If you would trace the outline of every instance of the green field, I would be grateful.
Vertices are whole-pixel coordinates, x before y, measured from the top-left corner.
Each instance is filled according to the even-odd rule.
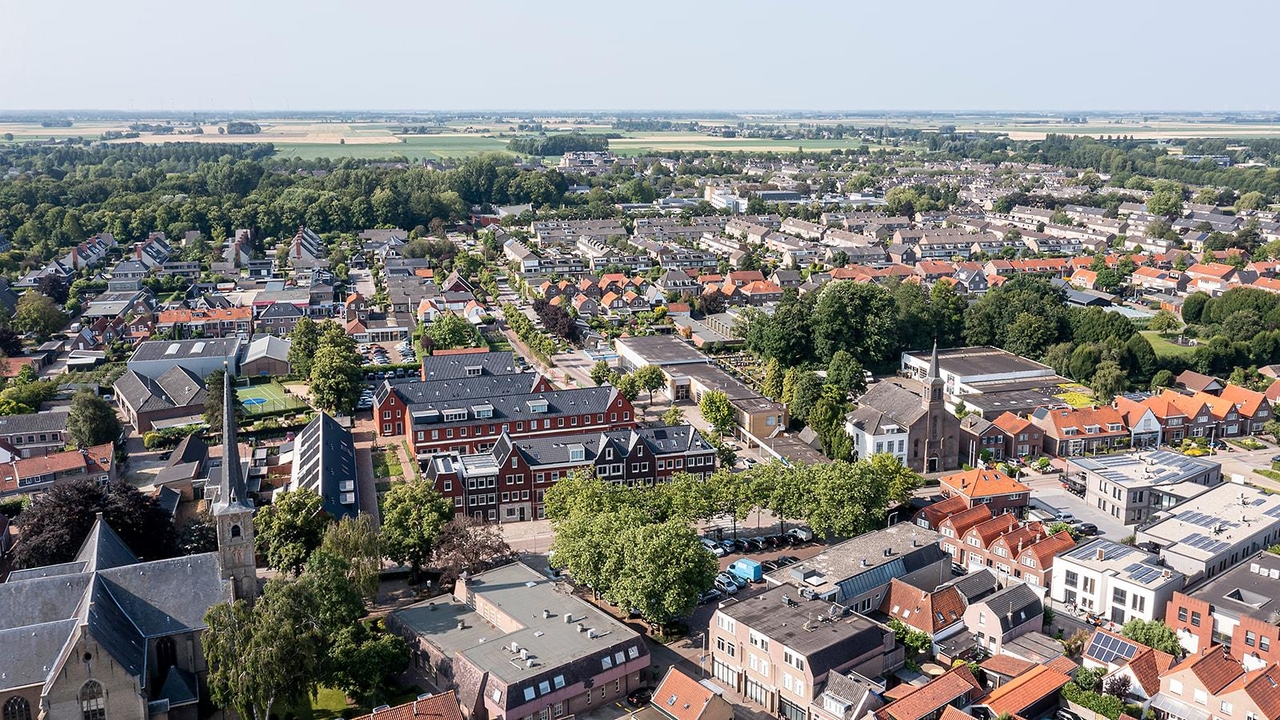
[[[423,135],[419,136],[402,136],[403,142],[394,137],[383,143],[340,144],[302,143],[274,143],[279,157],[294,157],[310,160],[320,158],[390,159],[400,157],[412,160],[454,158],[461,158],[488,152],[505,152],[506,140],[493,137],[479,136],[449,136]]]
[[[1190,360],[1193,355],[1196,348],[1179,345],[1168,340],[1161,336],[1158,332],[1148,330],[1146,331],[1140,331],[1143,336],[1147,338],[1158,357],[1178,357]]]
[[[297,396],[286,393],[284,388],[276,381],[236,388],[237,398],[241,403],[248,415],[262,415],[297,409],[306,408],[307,404]]]

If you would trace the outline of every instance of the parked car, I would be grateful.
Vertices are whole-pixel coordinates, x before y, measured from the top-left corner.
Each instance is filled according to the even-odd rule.
[[[764,538],[758,537],[748,538],[747,543],[749,550],[754,551],[762,551],[766,549],[768,545]]]
[[[699,594],[698,599],[698,604],[704,604],[721,599],[724,594],[717,589],[713,587]]]
[[[639,688],[631,692],[627,697],[627,702],[634,707],[641,707],[650,703],[653,695],[653,689],[649,688]]]
[[[732,579],[725,576],[718,576],[714,582],[715,588],[727,595],[733,595],[737,593],[739,589],[736,583],[734,583]]]
[[[727,554],[723,547],[722,547],[716,542],[707,538],[701,538],[701,541],[704,547],[716,557],[722,557]]]
[[[782,547],[785,543],[783,536],[776,534],[771,534],[762,537],[768,546],[772,548]]]
[[[952,563],[951,570],[953,574],[959,576],[966,575],[967,571],[965,567],[961,565],[956,563]]]
[[[785,555],[777,557],[774,561],[779,568],[789,566],[799,561],[797,557]]]
[[[737,552],[737,547],[735,543],[732,539],[726,539],[720,541],[718,544],[723,550],[725,554]]]
[[[799,526],[794,528],[789,529],[786,534],[797,542],[808,542],[813,540],[814,536],[813,530],[805,526]]]
[[[1098,534],[1098,527],[1092,523],[1081,523],[1075,527],[1078,533],[1085,536],[1093,536]]]
[[[1055,520],[1058,522],[1073,523],[1075,520],[1075,516],[1070,511],[1058,511],[1055,515]]]
[[[766,572],[771,572],[778,569],[780,566],[773,560],[766,560],[761,562],[762,569]]]

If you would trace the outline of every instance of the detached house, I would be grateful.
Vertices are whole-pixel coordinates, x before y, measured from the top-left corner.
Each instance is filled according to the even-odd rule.
[[[1019,510],[1028,504],[1030,489],[1022,483],[999,471],[979,468],[943,476],[940,481],[940,490],[945,497],[960,496],[971,507],[980,504],[989,505],[993,514],[998,514]]]

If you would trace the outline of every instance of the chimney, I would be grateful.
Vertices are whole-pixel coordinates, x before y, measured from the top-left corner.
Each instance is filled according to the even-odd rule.
[[[551,613],[549,609],[544,609],[543,612],[543,617],[544,619],[548,619],[551,617]]]
[[[1102,546],[1096,549],[1096,561],[1105,561],[1105,550]]]

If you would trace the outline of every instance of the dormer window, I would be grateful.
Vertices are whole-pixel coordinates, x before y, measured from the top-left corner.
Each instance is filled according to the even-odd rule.
[[[548,410],[548,401],[544,399],[528,400],[527,402],[527,406],[530,413],[546,413]]]
[[[575,462],[580,462],[584,460],[585,454],[585,448],[581,445],[570,445],[568,448],[568,452],[569,460]]]
[[[471,409],[477,419],[482,419],[493,418],[493,407],[491,404],[473,405]]]
[[[453,409],[443,411],[443,418],[444,422],[453,422],[465,420],[467,416],[467,411],[464,409]]]
[[[467,377],[474,377],[482,375],[482,366],[465,366],[465,372]]]

